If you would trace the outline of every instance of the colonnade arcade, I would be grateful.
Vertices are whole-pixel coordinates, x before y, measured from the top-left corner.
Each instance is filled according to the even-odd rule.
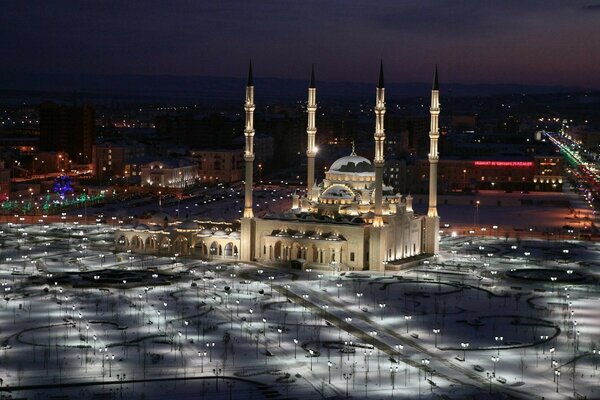
[[[263,236],[263,243],[259,258],[261,261],[278,262],[284,262],[296,260],[303,260],[311,264],[320,264],[325,265],[346,263],[347,253],[347,243],[345,240],[309,239],[299,239],[291,237],[269,236]]]
[[[129,251],[139,254],[150,254],[171,256],[175,254],[183,256],[193,256],[207,259],[211,258],[228,259],[236,260],[239,256],[240,240],[238,231],[228,235],[224,231],[222,235],[204,235],[192,233],[175,232],[167,233],[136,231],[125,231],[121,230],[116,232],[116,251]]]

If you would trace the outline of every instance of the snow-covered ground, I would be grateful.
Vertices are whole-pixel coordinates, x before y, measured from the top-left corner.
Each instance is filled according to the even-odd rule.
[[[503,238],[443,238],[440,255],[413,269],[380,274],[303,271],[244,264],[205,263],[194,259],[159,258],[111,252],[111,227],[55,224],[31,226],[2,225],[0,280],[4,299],[0,304],[0,381],[4,395],[29,398],[237,398],[309,398],[332,397],[375,398],[462,397],[466,395],[546,399],[571,398],[577,395],[600,398],[596,350],[600,328],[598,277],[600,273],[597,243],[584,242],[507,241]]]

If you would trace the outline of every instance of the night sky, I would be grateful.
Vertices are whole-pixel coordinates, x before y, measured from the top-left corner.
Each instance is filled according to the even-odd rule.
[[[311,63],[315,64],[318,79],[370,82],[375,79],[380,57],[384,59],[387,82],[429,82],[435,62],[439,63],[443,81],[458,83],[514,83],[560,85],[575,85],[600,89],[600,0],[474,0],[470,1],[450,0],[429,1],[417,0],[210,0],[181,1],[177,0],[33,1],[5,0],[0,7],[0,72],[19,71],[65,73],[201,75],[208,76],[244,76],[248,60],[252,57],[257,77],[308,78]]]

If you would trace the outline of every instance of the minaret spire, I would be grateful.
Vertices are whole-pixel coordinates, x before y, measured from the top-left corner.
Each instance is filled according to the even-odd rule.
[[[384,159],[384,149],[385,133],[384,129],[385,101],[384,76],[383,73],[383,62],[381,61],[380,66],[378,86],[376,90],[376,98],[375,111],[376,121],[374,137],[375,143],[375,156],[374,160],[375,172],[375,188],[374,199],[375,213],[373,225],[379,227],[384,225],[382,214],[382,195]]]
[[[437,168],[439,159],[438,150],[439,126],[440,103],[439,102],[439,86],[437,66],[436,64],[434,75],[431,96],[430,116],[431,116],[429,137],[430,141],[429,161],[430,165],[429,182],[429,199],[428,210],[426,219],[425,252],[432,254],[437,254],[439,250],[439,218],[437,210]]]
[[[254,90],[252,70],[252,64],[250,60],[249,66],[247,87],[246,88],[246,96],[244,108],[245,110],[246,121],[244,133],[245,139],[245,149],[244,153],[245,167],[245,203],[243,217],[246,218],[253,218],[253,200],[252,196],[253,180],[253,171],[254,151],[253,140],[255,132],[253,124],[255,106],[254,101]]]
[[[253,81],[252,64],[251,60],[249,63],[248,79],[247,82],[247,87],[252,87],[254,86]]]
[[[307,197],[312,200],[313,196],[313,190],[315,178],[315,157],[317,152],[317,148],[315,144],[315,138],[317,130],[316,127],[316,117],[315,117],[317,108],[316,97],[315,77],[314,70],[314,64],[311,69],[311,76],[308,91],[308,96],[307,111],[308,115],[307,132]]]

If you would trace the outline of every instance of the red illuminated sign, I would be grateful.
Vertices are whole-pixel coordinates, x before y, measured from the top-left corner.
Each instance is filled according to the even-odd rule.
[[[533,167],[533,162],[529,161],[473,161],[473,165],[477,167],[487,167],[520,168],[526,168]]]

